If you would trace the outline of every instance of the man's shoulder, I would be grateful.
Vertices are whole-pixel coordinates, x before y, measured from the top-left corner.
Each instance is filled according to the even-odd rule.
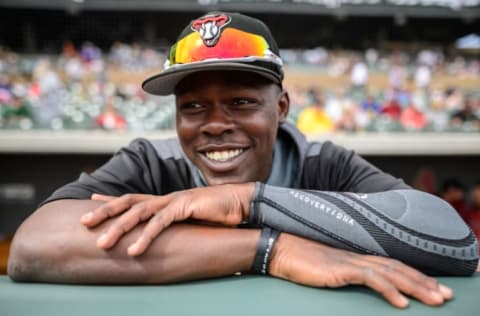
[[[285,134],[290,138],[294,145],[300,153],[300,156],[305,159],[309,158],[326,159],[336,159],[340,156],[347,156],[356,155],[354,151],[326,139],[318,140],[310,140],[294,125],[290,123],[285,123],[280,126],[280,131]]]
[[[156,155],[159,159],[164,160],[172,159],[177,160],[184,159],[185,156],[179,142],[178,138],[159,139],[155,139],[137,138],[132,141],[128,147],[130,150],[139,151],[143,152],[147,154],[152,154]]]

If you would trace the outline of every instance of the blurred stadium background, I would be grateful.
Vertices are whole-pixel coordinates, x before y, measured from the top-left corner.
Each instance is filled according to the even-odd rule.
[[[174,1],[144,0],[0,0],[0,240],[8,240],[20,222],[55,188],[76,178],[81,171],[91,171],[106,161],[114,151],[136,137],[169,137],[174,135],[174,106],[172,97],[151,97],[141,91],[140,83],[148,75],[161,70],[170,45],[187,22],[208,11],[221,10],[242,12],[259,18],[269,25],[277,40],[286,66],[286,87],[290,92],[292,107],[289,119],[314,139],[330,139],[356,151],[381,168],[405,180],[414,187],[445,197],[468,221],[475,208],[480,211],[480,0],[178,0]],[[0,244],[0,272],[5,265],[6,243]]]

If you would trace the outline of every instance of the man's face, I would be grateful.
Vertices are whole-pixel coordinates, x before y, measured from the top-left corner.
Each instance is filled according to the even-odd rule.
[[[176,97],[176,119],[177,131],[181,145],[188,158],[199,168],[208,184],[213,185],[229,183],[241,183],[253,181],[266,181],[271,168],[273,156],[273,150],[279,123],[285,120],[288,110],[289,102],[288,95],[276,85],[255,74],[244,72],[211,71],[192,74],[178,85],[175,93]]]

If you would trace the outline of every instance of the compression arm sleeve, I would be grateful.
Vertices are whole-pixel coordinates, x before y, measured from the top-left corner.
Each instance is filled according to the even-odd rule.
[[[339,248],[366,254],[385,256],[397,259],[428,274],[443,275],[470,275],[474,273],[478,262],[478,245],[475,236],[453,208],[446,202],[430,194],[414,190],[396,190],[370,194],[346,193],[319,191],[305,191],[256,183],[255,191],[250,210],[249,223],[258,226],[269,226],[278,230],[311,239]]]

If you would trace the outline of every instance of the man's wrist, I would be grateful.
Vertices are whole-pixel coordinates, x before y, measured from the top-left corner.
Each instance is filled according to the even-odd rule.
[[[239,184],[238,187],[240,194],[240,202],[241,206],[242,220],[243,222],[247,222],[249,220],[251,204],[253,197],[255,189],[255,182],[249,182],[247,183]]]
[[[272,248],[269,262],[268,267],[269,275],[277,277],[286,277],[282,275],[282,266],[284,263],[283,255],[284,251],[285,243],[289,244],[288,243],[287,239],[289,239],[290,235],[286,233],[281,233],[278,237],[275,243]]]
[[[264,227],[261,232],[260,238],[257,247],[256,253],[254,259],[252,268],[253,272],[260,274],[268,274],[268,267],[273,248],[277,239],[280,234],[280,232],[276,230],[269,227]]]

